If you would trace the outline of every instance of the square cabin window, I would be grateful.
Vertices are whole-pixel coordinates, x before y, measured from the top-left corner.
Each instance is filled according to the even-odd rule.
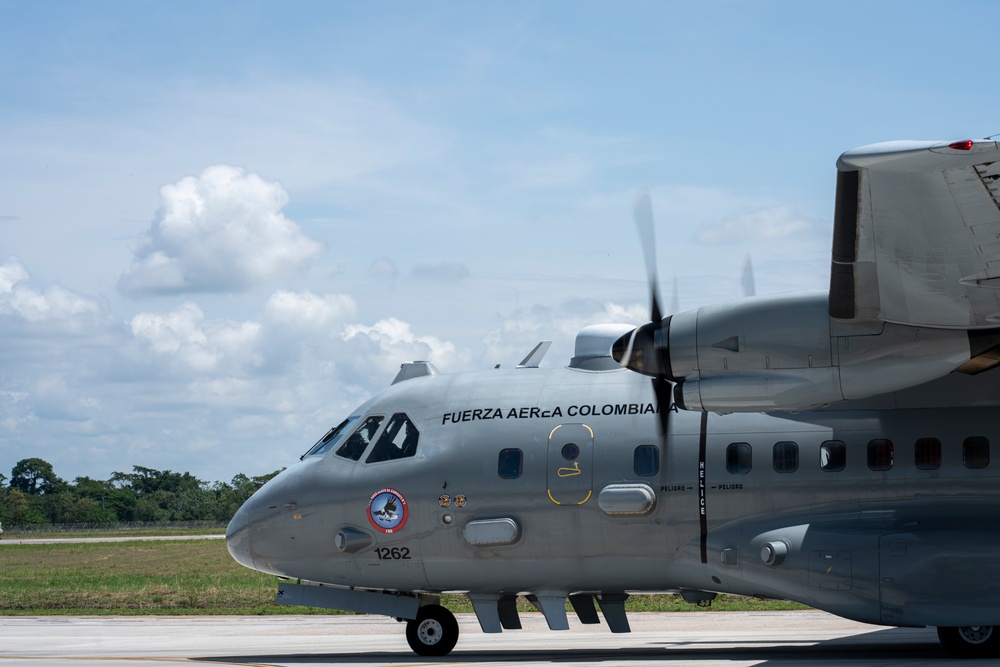
[[[820,446],[820,466],[822,470],[829,472],[838,472],[844,470],[846,466],[846,446],[844,442],[837,440],[824,441]]]
[[[990,459],[989,440],[984,437],[969,437],[964,440],[963,445],[963,461],[966,467],[972,469],[980,469],[985,468],[989,465]]]
[[[798,467],[799,453],[799,448],[796,442],[784,441],[775,444],[773,448],[773,467],[776,472],[783,473],[791,473],[796,471]]]
[[[498,474],[501,479],[516,479],[521,476],[523,469],[523,454],[522,450],[514,448],[502,449],[498,456]]]
[[[731,474],[746,474],[751,470],[752,464],[752,450],[749,443],[732,443],[727,447],[726,456],[726,469]]]
[[[887,439],[876,439],[869,441],[867,448],[867,457],[868,467],[874,471],[887,471],[891,469],[893,465],[893,443]]]
[[[659,470],[659,450],[657,446],[653,445],[640,445],[634,449],[634,460],[633,465],[634,473],[638,476],[654,476],[658,474]]]
[[[917,469],[924,470],[935,470],[941,467],[942,453],[941,442],[936,438],[918,438],[915,443],[915,465]]]

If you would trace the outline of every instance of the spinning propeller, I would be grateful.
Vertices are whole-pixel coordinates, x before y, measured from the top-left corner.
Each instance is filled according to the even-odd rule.
[[[666,438],[672,395],[672,386],[668,377],[669,363],[662,351],[666,351],[669,317],[664,319],[660,305],[656,264],[656,256],[654,232],[654,221],[650,197],[647,189],[643,187],[637,193],[633,203],[633,215],[643,249],[651,300],[651,321],[635,329],[617,340],[612,347],[612,357],[620,364],[632,370],[652,377],[652,383],[658,409],[660,433],[662,438]]]

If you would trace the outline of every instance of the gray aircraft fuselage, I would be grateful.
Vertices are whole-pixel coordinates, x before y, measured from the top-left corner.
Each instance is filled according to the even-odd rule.
[[[588,594],[611,605],[629,592],[680,591],[689,601],[707,600],[719,592],[793,600],[858,621],[890,625],[937,626],[1000,625],[1000,559],[996,559],[1000,493],[995,464],[989,461],[989,442],[1000,441],[993,408],[827,410],[796,413],[719,414],[671,409],[665,448],[657,433],[657,409],[648,378],[623,369],[597,371],[570,367],[506,369],[420,377],[399,381],[357,409],[355,426],[371,416],[382,416],[380,434],[394,415],[405,415],[419,435],[413,454],[390,460],[366,462],[371,446],[355,461],[331,451],[302,458],[259,490],[233,518],[228,537],[230,550],[240,563],[263,572],[338,589],[391,592],[416,597],[452,590],[470,593],[484,630],[497,632],[497,600],[520,594],[539,599],[553,630],[566,626],[557,609],[569,595]],[[404,616],[380,596],[354,607],[352,602],[305,602]]]
[[[1000,142],[985,140],[887,142],[852,149],[838,159],[829,292],[752,298],[666,315],[659,308],[652,204],[646,188],[632,202],[649,281],[650,319],[641,326],[588,327],[577,336],[577,353],[567,368],[539,368],[542,344],[517,368],[442,376],[420,361],[404,365],[394,383],[321,439],[299,462],[261,488],[234,517],[227,533],[229,550],[241,564],[299,582],[279,584],[278,602],[380,613],[406,620],[407,643],[420,655],[446,655],[456,644],[459,625],[436,594],[446,591],[465,592],[485,632],[520,628],[515,602],[522,594],[538,607],[552,630],[568,629],[566,600],[582,623],[599,623],[597,604],[612,632],[628,632],[624,600],[632,592],[673,591],[689,602],[709,602],[719,592],[793,600],[852,619],[887,625],[935,626],[945,648],[959,657],[1000,657],[1000,482],[990,449],[1000,436],[995,412],[1000,403],[1000,244]]]

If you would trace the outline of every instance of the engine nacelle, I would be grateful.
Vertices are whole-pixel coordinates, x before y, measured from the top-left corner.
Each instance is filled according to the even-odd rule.
[[[950,373],[973,357],[969,331],[961,330],[918,328],[881,322],[846,323],[830,318],[826,293],[775,297],[751,298],[681,313],[665,319],[661,326],[651,323],[616,342],[613,353],[623,365],[649,375],[663,374],[675,383],[675,402],[683,409],[723,412],[744,412],[811,409],[846,399],[855,400],[912,387]]]

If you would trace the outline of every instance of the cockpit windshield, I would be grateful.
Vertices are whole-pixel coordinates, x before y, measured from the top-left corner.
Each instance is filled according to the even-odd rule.
[[[336,455],[345,458],[355,461],[358,461],[370,443],[384,418],[383,416],[370,416],[364,422],[355,432],[350,435],[336,451]]]
[[[336,456],[358,462],[378,434],[385,419],[385,415],[370,415],[364,417],[352,416],[333,428],[302,457],[322,456],[334,448]],[[411,420],[403,413],[396,413],[390,418],[365,462],[373,463],[415,456],[419,434]]]
[[[323,455],[339,442],[346,434],[350,432],[352,427],[360,418],[360,416],[352,416],[331,429],[309,450],[301,458]]]
[[[416,428],[405,413],[396,413],[392,417],[367,459],[365,463],[371,463],[392,460],[414,456],[417,448],[419,434]]]

